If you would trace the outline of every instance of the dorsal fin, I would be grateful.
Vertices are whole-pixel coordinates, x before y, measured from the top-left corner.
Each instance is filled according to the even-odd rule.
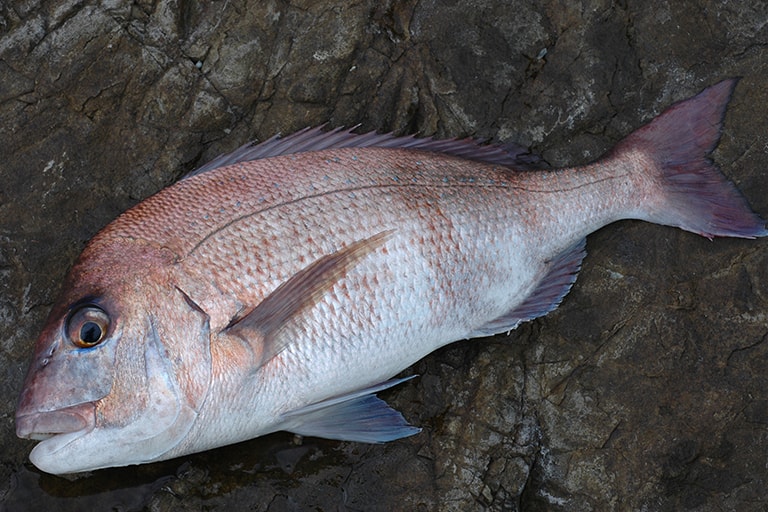
[[[540,157],[531,153],[524,147],[513,143],[499,144],[485,144],[486,140],[469,138],[436,140],[432,138],[418,138],[414,136],[396,136],[391,133],[381,134],[373,131],[362,134],[351,133],[357,126],[348,129],[338,128],[325,131],[325,125],[312,128],[306,128],[285,137],[276,135],[258,144],[248,143],[229,153],[221,155],[186,175],[185,178],[236,163],[290,154],[341,148],[362,148],[371,147],[408,149],[446,154],[485,163],[504,166],[519,170],[528,170],[546,167]]]
[[[295,338],[287,327],[304,313],[321,300],[323,296],[363,258],[382,245],[393,234],[392,230],[379,233],[369,238],[352,243],[337,251],[322,257],[292,276],[273,291],[252,310],[243,316],[232,320],[226,331],[252,344],[261,353],[259,366],[261,366],[285,349]]]

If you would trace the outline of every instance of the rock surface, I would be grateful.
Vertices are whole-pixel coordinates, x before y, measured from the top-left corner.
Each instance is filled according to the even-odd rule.
[[[715,158],[761,214],[768,215],[768,23],[768,3],[697,0],[649,2],[465,1],[248,2],[243,0],[26,0],[0,4],[0,454],[0,510],[31,510],[564,510],[765,510],[768,484],[768,325],[768,241],[707,240],[676,230],[634,222],[617,223],[589,237],[585,265],[576,286],[559,310],[506,336],[454,344],[422,360],[412,370],[422,375],[384,396],[425,432],[382,447],[308,439],[298,445],[287,433],[159,464],[102,471],[73,480],[41,474],[25,460],[32,443],[15,438],[12,414],[33,343],[66,271],[89,238],[117,214],[211,158],[248,141],[323,123],[443,137],[470,135],[529,144],[553,166],[589,162],[668,105],[728,76],[741,76]]]

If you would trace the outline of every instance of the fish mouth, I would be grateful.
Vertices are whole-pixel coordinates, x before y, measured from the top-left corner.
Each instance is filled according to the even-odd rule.
[[[92,430],[95,424],[95,405],[89,402],[69,407],[51,411],[36,411],[28,414],[16,415],[16,433],[18,437],[35,440],[46,440],[60,435]]]

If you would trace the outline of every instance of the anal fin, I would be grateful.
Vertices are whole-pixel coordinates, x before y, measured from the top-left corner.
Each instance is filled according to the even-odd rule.
[[[582,261],[586,254],[586,239],[583,239],[563,252],[549,263],[547,274],[541,280],[532,294],[527,297],[524,302],[518,305],[512,310],[471,332],[467,338],[488,336],[513,330],[521,323],[545,315],[555,309],[570,290],[581,267]]]
[[[417,434],[422,430],[408,424],[401,413],[391,408],[382,400],[376,397],[375,393],[396,385],[415,377],[395,379],[351,393],[302,407],[284,414],[283,429],[297,434],[331,439],[372,443],[382,443]]]

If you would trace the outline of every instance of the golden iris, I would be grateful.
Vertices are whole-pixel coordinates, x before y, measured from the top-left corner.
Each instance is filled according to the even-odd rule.
[[[67,335],[69,340],[76,346],[80,348],[89,348],[97,345],[105,339],[109,328],[110,322],[109,317],[105,311],[94,305],[85,305],[73,311],[70,316],[67,323]]]

